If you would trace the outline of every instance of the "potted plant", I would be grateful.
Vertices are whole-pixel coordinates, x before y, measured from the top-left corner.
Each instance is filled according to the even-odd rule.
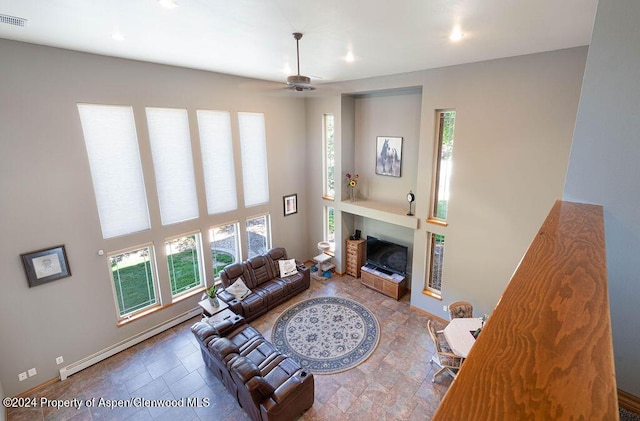
[[[215,307],[219,307],[219,302],[218,298],[216,294],[217,290],[217,286],[215,284],[210,287],[210,288],[206,290],[206,293],[209,298],[210,304]]]

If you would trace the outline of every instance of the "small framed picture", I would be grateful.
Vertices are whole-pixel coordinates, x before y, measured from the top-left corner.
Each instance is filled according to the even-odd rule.
[[[292,195],[287,195],[283,197],[284,216],[288,216],[297,213],[297,194],[290,194]]]
[[[26,274],[28,282],[30,287],[38,286],[44,283],[71,276],[71,272],[68,262],[64,245],[61,245],[53,247],[21,254],[22,261]]]
[[[375,174],[397,177],[401,177],[402,145],[403,137],[387,137],[379,136],[377,138],[376,151],[376,167]]]

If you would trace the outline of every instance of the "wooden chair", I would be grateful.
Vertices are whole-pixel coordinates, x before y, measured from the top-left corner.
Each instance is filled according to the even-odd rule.
[[[434,343],[436,353],[432,357],[430,363],[435,364],[441,368],[432,376],[432,382],[435,382],[436,376],[447,371],[454,379],[461,365],[464,358],[458,356],[444,348],[439,336],[431,320],[427,320],[427,325],[430,336]]]
[[[450,304],[449,307],[450,319],[459,318],[473,318],[473,308],[472,304],[466,301],[457,301]]]

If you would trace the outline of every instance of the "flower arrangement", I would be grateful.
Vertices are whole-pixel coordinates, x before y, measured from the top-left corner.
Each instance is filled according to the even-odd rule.
[[[206,294],[211,298],[215,298],[216,297],[217,287],[215,284],[213,286],[206,290]]]
[[[355,202],[355,198],[356,194],[355,189],[358,183],[359,174],[351,175],[353,174],[347,173],[346,175],[347,179],[347,183],[349,198],[351,202]]]
[[[347,180],[347,186],[351,188],[355,188],[357,186],[358,182],[359,174],[352,175],[349,173],[346,174]]]

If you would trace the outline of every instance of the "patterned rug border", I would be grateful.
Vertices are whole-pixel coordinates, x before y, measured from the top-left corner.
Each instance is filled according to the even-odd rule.
[[[330,375],[344,372],[356,367],[368,360],[378,347],[381,335],[380,323],[374,313],[363,304],[351,299],[347,298],[331,296],[321,296],[306,299],[292,305],[283,310],[274,323],[271,332],[271,342],[277,347],[275,338],[277,325],[285,316],[288,312],[296,307],[306,304],[308,308],[310,302],[318,300],[330,300],[351,302],[355,305],[360,307],[368,312],[375,323],[376,331],[376,336],[374,344],[364,357],[363,357],[354,364],[330,371],[315,371],[308,367],[302,367],[309,370],[315,375]],[[280,349],[280,351],[292,358],[296,359],[295,351],[289,354],[288,350],[284,350]],[[304,305],[301,310],[305,308]]]

